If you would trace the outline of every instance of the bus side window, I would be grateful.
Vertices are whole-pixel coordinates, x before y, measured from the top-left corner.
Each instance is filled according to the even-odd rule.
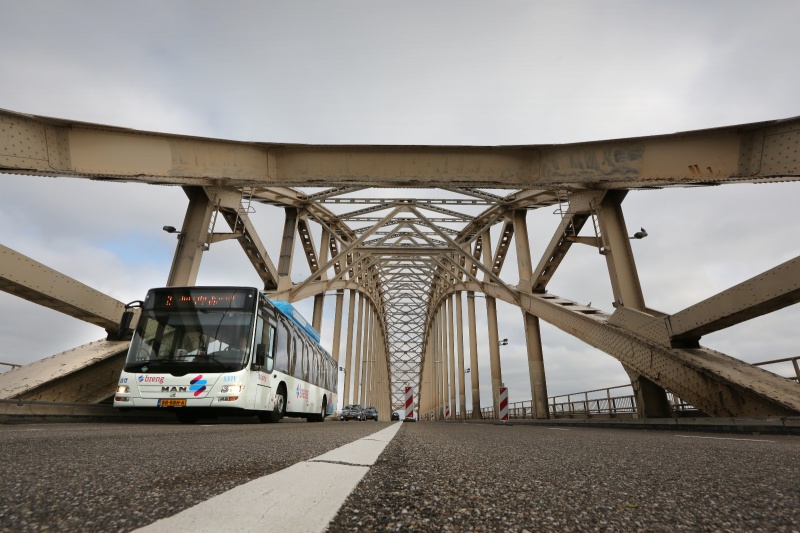
[[[308,382],[313,383],[313,380],[311,376],[311,362],[309,356],[308,348],[307,344],[303,341],[303,367],[304,381]]]
[[[297,347],[297,340],[293,338],[291,341],[291,369],[290,374],[296,377],[299,377],[297,371],[298,373],[298,365],[299,355]]]
[[[293,338],[291,341],[290,356],[288,372],[289,375],[297,377],[297,372],[296,368],[297,362],[296,346],[296,342]]]
[[[289,333],[285,324],[280,321],[278,325],[277,346],[275,360],[275,368],[282,372],[287,372],[289,367]]]
[[[258,348],[263,350],[265,359],[265,363],[264,368],[266,372],[271,373],[274,368],[275,358],[274,360],[275,352],[275,329],[271,324],[267,324],[266,335],[263,336]]]
[[[317,386],[321,385],[320,380],[320,368],[318,354],[317,350],[312,347],[310,349],[311,363],[312,373],[312,377],[311,381]]]

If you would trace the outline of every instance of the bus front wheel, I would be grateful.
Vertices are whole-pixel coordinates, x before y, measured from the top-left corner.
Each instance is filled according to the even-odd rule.
[[[285,413],[285,399],[286,395],[285,388],[281,385],[276,395],[273,411],[260,413],[258,417],[261,422],[270,423],[277,423],[282,419]]]

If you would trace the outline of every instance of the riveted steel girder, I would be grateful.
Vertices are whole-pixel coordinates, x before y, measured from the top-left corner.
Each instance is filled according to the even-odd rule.
[[[124,311],[124,304],[84,284],[22,254],[0,244],[0,290],[19,296],[27,300],[101,327],[113,336],[117,334],[121,317]]]
[[[209,200],[195,203],[191,227],[200,253],[181,255],[182,279],[193,280],[205,245],[223,238],[237,238],[273,297],[294,301],[316,297],[314,324],[322,324],[322,294],[337,290],[337,316],[342,320],[342,291],[351,291],[347,367],[353,340],[353,294],[366,306],[359,331],[361,360],[376,364],[384,356],[381,369],[365,365],[362,398],[371,398],[385,366],[388,393],[395,407],[401,404],[406,383],[420,393],[422,368],[437,372],[439,389],[429,380],[426,395],[444,394],[444,369],[424,360],[435,342],[453,352],[453,300],[460,316],[460,291],[467,291],[473,400],[478,399],[473,290],[485,293],[490,315],[495,297],[522,308],[531,360],[542,368],[531,368],[532,389],[545,390],[537,319],[545,320],[617,358],[626,367],[714,415],[798,414],[800,408],[793,385],[749,365],[699,346],[700,336],[800,301],[798,258],[673,315],[660,314],[641,306],[620,306],[612,316],[545,293],[547,285],[574,242],[621,254],[608,239],[621,239],[619,202],[627,188],[796,180],[800,175],[800,118],[660,136],[564,145],[493,147],[389,146],[325,146],[247,143],[145,132],[0,111],[0,173],[30,174],[178,185]],[[27,273],[21,282],[6,275],[1,288],[110,329],[117,322],[120,303],[111,311],[98,312],[85,302],[93,297],[85,289],[73,300],[58,295],[62,287],[42,289]],[[245,194],[248,201],[285,209],[286,220],[276,269],[241,203]],[[524,210],[556,206],[563,218],[536,268],[532,268],[525,230]],[[439,188],[465,198],[368,197],[359,191],[369,186]],[[520,286],[511,288],[499,277],[513,238],[520,263]],[[298,236],[312,274],[298,283],[290,279]],[[205,222],[211,213],[222,214],[233,232],[219,235]],[[503,222],[495,253],[491,251],[490,230]],[[44,276],[60,286],[72,283],[52,271]],[[594,224],[595,237],[577,235],[589,220]],[[312,223],[320,226],[322,237],[318,250],[312,237]],[[497,353],[493,350],[493,382],[500,376]],[[483,186],[511,191],[504,196],[479,189]],[[307,193],[291,188],[318,186],[323,190]],[[364,205],[362,210],[343,213],[346,205]],[[459,380],[459,405],[463,411],[463,380]],[[446,301],[446,320],[435,312]],[[459,333],[459,374],[463,366]],[[456,387],[451,373],[448,386]]]
[[[243,187],[272,186],[376,186],[532,188],[573,187],[616,188],[726,182],[724,181],[796,179],[800,174],[800,157],[795,149],[800,141],[800,119],[796,118],[669,135],[563,145],[498,147],[320,146],[237,142],[148,132],[0,111],[0,172],[25,173],[170,184]]]
[[[698,408],[714,416],[780,416],[800,414],[800,385],[784,378],[721,353],[706,348],[680,349],[660,345],[634,331],[610,325],[608,315],[591,308],[551,294],[541,295],[518,293],[517,299],[507,297],[509,293],[490,284],[483,284],[482,291],[497,298],[518,305],[524,310],[616,358],[662,387],[671,391]],[[477,290],[482,288],[467,284]]]

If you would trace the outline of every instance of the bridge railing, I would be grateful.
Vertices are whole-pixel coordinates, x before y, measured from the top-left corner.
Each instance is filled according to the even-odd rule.
[[[11,363],[0,362],[0,373],[10,370],[3,367],[12,367],[9,369],[11,369],[23,366],[21,364],[17,364]]]
[[[637,412],[636,399],[630,384],[549,397],[547,402],[550,418],[631,417]],[[800,356],[760,362],[752,364],[759,367],[772,366],[769,370],[786,378],[800,383]],[[533,418],[532,399],[518,402],[509,403],[509,419]],[[667,398],[673,412],[677,415],[684,413],[697,413],[696,408],[668,390]],[[482,419],[495,419],[493,405],[481,408]],[[466,418],[471,417],[471,411],[466,411]],[[794,376],[787,375],[793,372]]]
[[[559,418],[570,417],[583,418],[593,416],[600,416],[613,417],[627,414],[629,416],[636,412],[635,400],[630,384],[556,396],[548,398],[548,408],[551,418]],[[518,402],[509,402],[509,419],[516,419],[533,418],[532,399]],[[487,419],[495,418],[493,406],[488,406],[481,409],[482,418]],[[621,389],[627,389],[628,394],[618,394]],[[467,417],[471,416],[471,411],[467,411]]]
[[[774,366],[769,371],[773,372],[779,375],[783,375],[789,379],[794,381],[800,383],[800,356],[793,357],[773,360],[756,363],[753,364],[760,367],[767,366]],[[785,374],[790,373],[790,366],[793,367],[794,372],[794,376],[786,376]]]

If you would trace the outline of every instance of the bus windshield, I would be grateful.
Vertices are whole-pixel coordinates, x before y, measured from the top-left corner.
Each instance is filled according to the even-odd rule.
[[[180,376],[192,372],[201,372],[213,373],[237,371],[242,369],[248,364],[251,341],[254,312],[245,309],[205,308],[166,310],[156,308],[143,310],[134,334],[124,369],[128,372],[167,373]]]

